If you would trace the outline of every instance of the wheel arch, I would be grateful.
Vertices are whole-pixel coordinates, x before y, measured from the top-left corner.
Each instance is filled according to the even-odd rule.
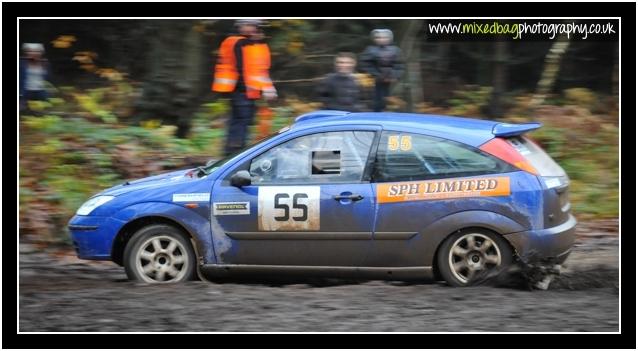
[[[187,239],[189,239],[192,244],[197,260],[200,260],[201,256],[201,244],[198,240],[197,236],[186,226],[174,219],[169,217],[158,215],[151,215],[139,217],[125,224],[118,232],[113,241],[111,253],[111,260],[121,266],[123,265],[124,250],[133,235],[142,228],[154,224],[163,224],[172,226],[181,231]]]
[[[427,243],[428,247],[436,249],[429,251],[426,255],[426,263],[432,266],[434,275],[438,280],[439,275],[436,258],[443,243],[449,236],[459,232],[472,229],[481,230],[487,230],[504,238],[515,254],[517,253],[515,246],[507,238],[506,234],[528,230],[524,226],[508,217],[498,213],[487,211],[478,210],[476,211],[465,211],[452,214],[442,218],[427,227],[423,231],[423,235],[428,238]]]

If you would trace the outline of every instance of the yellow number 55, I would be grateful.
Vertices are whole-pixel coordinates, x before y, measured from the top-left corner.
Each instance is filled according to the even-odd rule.
[[[391,135],[388,139],[388,150],[392,151],[396,151],[400,149],[402,151],[408,151],[412,149],[411,135],[401,136],[400,140],[398,135]]]
[[[390,135],[388,139],[388,149],[391,151],[395,151],[399,149],[399,136],[397,135]]]
[[[401,151],[408,151],[412,149],[412,147],[411,136],[402,136],[401,139],[400,147]]]

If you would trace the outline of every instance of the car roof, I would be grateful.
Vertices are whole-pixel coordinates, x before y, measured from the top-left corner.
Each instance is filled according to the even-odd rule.
[[[322,126],[351,125],[379,125],[388,130],[394,130],[406,132],[414,132],[452,140],[477,147],[494,138],[493,129],[499,122],[485,120],[439,115],[407,113],[383,112],[371,112],[351,113],[343,111],[328,111],[316,111],[298,117],[292,128],[297,130]]]

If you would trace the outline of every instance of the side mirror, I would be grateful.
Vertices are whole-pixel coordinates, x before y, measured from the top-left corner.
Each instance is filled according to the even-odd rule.
[[[251,177],[250,173],[246,170],[240,170],[231,176],[230,180],[230,184],[233,186],[238,187],[247,186],[251,184]]]

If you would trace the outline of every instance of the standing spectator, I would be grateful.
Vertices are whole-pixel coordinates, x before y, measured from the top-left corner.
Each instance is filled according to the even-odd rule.
[[[22,45],[24,55],[19,62],[19,82],[20,104],[21,109],[27,108],[27,101],[32,100],[47,100],[47,92],[45,88],[45,82],[48,77],[48,61],[43,57],[44,51],[43,45],[39,43],[26,43]]]
[[[375,29],[371,33],[374,43],[366,48],[362,55],[361,62],[362,70],[375,78],[374,111],[376,112],[383,111],[386,106],[386,98],[389,97],[391,84],[399,80],[403,74],[404,66],[401,51],[397,46],[392,45],[393,39],[393,34],[391,30],[387,29]]]
[[[320,83],[317,89],[320,101],[323,103],[324,109],[335,110],[341,110],[355,112],[360,110],[359,101],[360,103],[360,88],[353,73],[356,65],[356,58],[353,53],[343,52],[337,55],[335,59],[335,72],[327,75]]]
[[[267,100],[271,100],[277,98],[277,93],[269,76],[270,62],[270,51],[268,46],[263,40],[263,34],[260,29],[261,20],[247,19],[235,22],[239,34],[230,36],[224,40],[220,46],[218,60],[215,68],[214,81],[212,85],[212,91],[230,94],[232,109],[232,114],[228,129],[225,151],[226,155],[245,148],[248,133],[248,127],[253,122],[255,115],[255,101],[262,96]]]

